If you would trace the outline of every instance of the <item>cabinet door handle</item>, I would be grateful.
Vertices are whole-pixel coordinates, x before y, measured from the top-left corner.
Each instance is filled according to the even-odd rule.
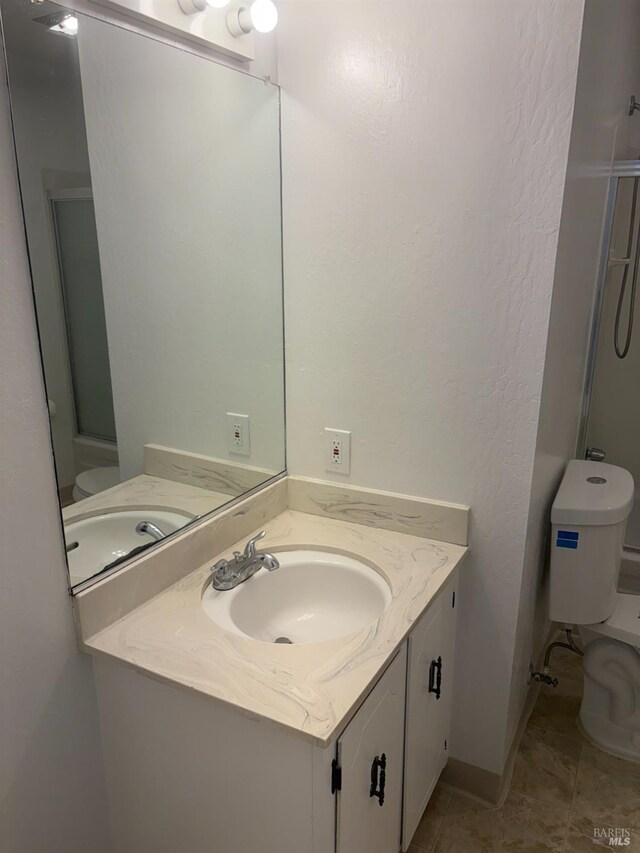
[[[384,803],[386,780],[386,755],[384,752],[380,757],[376,756],[373,761],[371,767],[371,778],[370,797],[377,797],[381,807]]]
[[[439,699],[441,695],[442,669],[442,659],[440,655],[437,660],[432,660],[430,665],[429,672],[428,693],[434,693],[437,699]]]

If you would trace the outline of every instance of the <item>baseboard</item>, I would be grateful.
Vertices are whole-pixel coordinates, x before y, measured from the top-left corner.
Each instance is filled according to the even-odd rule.
[[[460,760],[450,757],[439,781],[446,787],[490,805],[499,806],[502,796],[502,791],[504,786],[502,774],[492,772]]]
[[[501,773],[488,771],[484,769],[450,757],[441,778],[442,783],[447,787],[497,808],[503,804],[509,790],[516,758],[521,740],[538,697],[540,686],[536,681],[532,683],[505,762],[504,768]]]
[[[522,738],[540,691],[540,683],[532,681],[508,752],[502,772],[492,772],[457,759],[450,758],[441,777],[441,782],[447,787],[497,808],[502,805],[509,791],[516,758]],[[558,626],[552,623],[535,668],[541,669],[546,648],[558,632]]]
[[[73,494],[74,484],[71,484],[66,486],[62,486],[58,491],[61,508],[67,507],[73,504],[74,502]]]

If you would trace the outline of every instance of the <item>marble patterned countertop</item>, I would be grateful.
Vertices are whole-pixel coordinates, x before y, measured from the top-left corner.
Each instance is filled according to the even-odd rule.
[[[268,535],[262,544],[271,553],[295,547],[329,548],[376,565],[391,587],[392,600],[379,620],[359,633],[314,644],[284,645],[262,642],[225,631],[207,617],[201,605],[202,588],[215,560],[243,547],[248,536],[188,575],[112,625],[83,640],[86,651],[121,661],[160,679],[230,705],[252,716],[269,720],[324,747],[336,737],[407,636],[408,632],[466,555],[466,547],[286,509],[264,525]]]
[[[233,495],[213,491],[142,473],[111,488],[64,508],[62,520],[66,523],[98,514],[102,511],[114,511],[142,507],[148,509],[169,510],[174,509],[184,511],[195,517],[208,513],[234,499]]]

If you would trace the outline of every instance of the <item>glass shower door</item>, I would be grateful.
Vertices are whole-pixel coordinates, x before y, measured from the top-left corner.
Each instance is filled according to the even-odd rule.
[[[627,527],[626,544],[627,548],[640,549],[640,292],[640,172],[640,166],[632,163],[627,171],[620,168],[612,180],[609,230],[604,240],[600,296],[601,309],[596,311],[597,346],[592,364],[592,375],[588,413],[584,435],[586,448],[602,449],[606,454],[606,461],[630,471],[636,484],[636,501]]]
[[[75,405],[77,434],[115,442],[116,438],[105,316],[93,200],[89,190],[75,190],[51,198],[61,284],[63,293],[71,374]]]

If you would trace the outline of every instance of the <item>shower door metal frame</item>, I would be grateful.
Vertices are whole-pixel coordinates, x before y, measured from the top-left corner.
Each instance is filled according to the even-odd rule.
[[[89,201],[93,202],[93,194],[92,187],[81,187],[50,189],[46,191],[52,237],[52,246],[58,288],[60,293],[65,327],[66,359],[72,400],[75,431],[74,439],[88,439],[115,448],[117,444],[117,440],[108,436],[81,431],[80,420],[78,412],[78,400],[79,396],[76,377],[73,366],[73,334],[69,317],[68,295],[66,290],[64,270],[62,264],[62,253],[59,236],[59,228],[56,207],[57,202],[67,203]]]
[[[632,161],[617,161],[612,165],[604,220],[596,290],[592,315],[592,321],[584,383],[582,405],[576,453],[576,458],[584,460],[587,447],[587,433],[600,330],[610,251],[614,220],[620,178],[640,178],[640,160]]]

